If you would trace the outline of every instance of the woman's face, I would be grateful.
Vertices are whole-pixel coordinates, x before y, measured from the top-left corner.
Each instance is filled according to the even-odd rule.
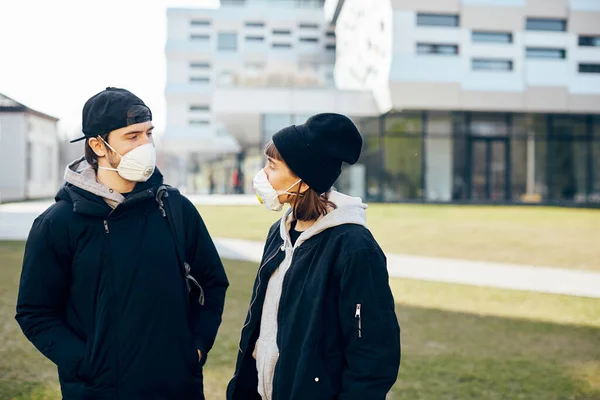
[[[267,157],[267,163],[264,170],[270,183],[276,191],[287,191],[293,193],[297,193],[299,184],[299,179],[289,168],[285,162],[274,159],[270,157]],[[279,200],[282,204],[289,203],[293,200],[294,196],[286,194],[279,195]],[[301,193],[306,190],[304,182],[302,185]]]

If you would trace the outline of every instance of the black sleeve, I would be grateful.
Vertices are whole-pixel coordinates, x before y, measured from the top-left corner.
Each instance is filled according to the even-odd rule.
[[[379,249],[361,249],[353,252],[342,264],[341,286],[339,303],[340,321],[346,345],[345,352],[346,367],[343,371],[341,393],[338,400],[361,400],[366,399],[383,400],[397,379],[400,363],[400,329],[395,313],[394,299],[390,288],[385,256]]]
[[[224,268],[218,253],[209,233],[199,213],[193,204],[183,197],[184,219],[186,230],[186,258],[191,268],[191,274],[203,288],[205,298],[203,307],[198,302],[198,298],[194,297],[191,302],[192,324],[194,339],[197,348],[202,352],[203,362],[214,343],[218,329],[221,324],[226,292],[229,284]]]
[[[85,344],[68,326],[63,320],[64,311],[68,298],[70,282],[70,271],[72,259],[66,244],[65,238],[57,238],[49,222],[40,216],[33,224],[26,244],[16,308],[16,319],[25,335],[43,355],[52,361],[61,369],[75,377],[79,362],[85,357]]]

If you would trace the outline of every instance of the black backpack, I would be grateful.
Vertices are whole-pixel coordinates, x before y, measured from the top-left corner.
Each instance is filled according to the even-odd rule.
[[[192,291],[191,283],[198,287],[200,293],[198,301],[200,305],[204,305],[204,292],[201,286],[191,274],[191,267],[187,262],[185,256],[185,240],[182,195],[177,189],[168,185],[161,185],[157,190],[155,198],[164,217],[171,228],[172,236],[175,246],[179,265],[180,265],[182,274],[185,280],[188,291],[188,293]]]

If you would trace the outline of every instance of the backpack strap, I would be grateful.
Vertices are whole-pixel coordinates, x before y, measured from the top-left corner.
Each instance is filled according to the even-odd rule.
[[[183,211],[182,197],[180,193],[176,188],[166,185],[161,185],[157,190],[155,198],[159,206],[160,211],[170,227],[173,240],[175,245],[178,261],[187,286],[188,292],[191,292],[191,283],[198,287],[200,293],[198,301],[200,305],[204,305],[204,292],[201,286],[191,274],[191,268],[185,257],[185,237]]]

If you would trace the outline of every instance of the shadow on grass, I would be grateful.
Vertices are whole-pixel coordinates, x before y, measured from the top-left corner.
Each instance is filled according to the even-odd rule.
[[[397,302],[397,314],[402,330],[403,360],[398,380],[388,399],[461,400],[487,399],[578,400],[600,400],[600,327],[557,324],[532,320],[486,316],[407,305]],[[14,309],[23,248],[23,242],[0,242],[0,332],[0,400],[60,400],[55,367],[41,356],[23,336],[14,320]],[[226,268],[231,282],[221,328],[215,345],[210,354],[205,373],[206,396],[208,400],[224,399],[225,388],[232,375],[238,350],[239,333],[247,310],[257,265],[253,263],[226,261]]]

